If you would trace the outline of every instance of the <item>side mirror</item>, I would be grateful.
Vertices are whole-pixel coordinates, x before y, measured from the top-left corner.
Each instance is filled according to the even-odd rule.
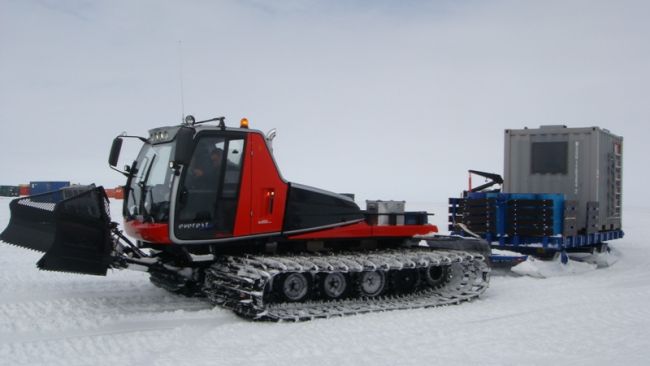
[[[120,154],[123,141],[121,137],[116,137],[113,141],[111,148],[109,157],[108,162],[111,167],[116,167],[119,159]]]
[[[176,144],[174,158],[174,163],[179,164],[187,165],[190,163],[193,147],[194,129],[186,127],[183,127],[177,132],[176,137]]]

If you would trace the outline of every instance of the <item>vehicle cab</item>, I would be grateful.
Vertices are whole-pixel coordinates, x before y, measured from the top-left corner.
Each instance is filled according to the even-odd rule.
[[[282,177],[272,155],[271,143],[275,132],[267,134],[248,128],[248,121],[243,119],[239,128],[226,128],[222,117],[196,123],[190,115],[183,125],[151,129],[136,159],[124,172],[127,177],[123,210],[126,232],[144,245],[175,244],[219,244],[300,233],[307,231],[354,223],[364,220],[362,212],[351,198],[330,192],[285,181]],[[115,166],[122,139],[128,136],[117,136],[108,162]],[[204,122],[217,121],[219,125],[209,125]]]

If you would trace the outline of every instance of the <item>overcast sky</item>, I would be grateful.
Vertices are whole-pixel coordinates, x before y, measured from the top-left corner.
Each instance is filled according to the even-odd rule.
[[[121,176],[108,168],[106,161],[112,138],[123,131],[144,136],[149,128],[179,123],[183,112],[201,119],[225,115],[229,124],[236,125],[241,117],[248,117],[253,129],[279,129],[275,144],[276,158],[285,179],[339,192],[352,192],[362,199],[404,199],[408,201],[443,201],[465,189],[468,169],[503,172],[503,129],[563,123],[572,127],[600,126],[625,137],[624,204],[650,206],[650,196],[646,192],[650,135],[650,3],[646,1],[276,1],[98,1],[72,0],[0,1],[0,184],[17,184],[37,180],[67,180],[113,186],[124,183]],[[183,55],[184,112],[181,105],[179,49]]]

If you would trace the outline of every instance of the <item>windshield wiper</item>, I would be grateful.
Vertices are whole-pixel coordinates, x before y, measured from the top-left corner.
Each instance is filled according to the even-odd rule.
[[[152,157],[146,172],[142,180],[138,184],[140,187],[142,192],[141,193],[140,207],[141,207],[144,218],[148,218],[151,216],[147,209],[145,205],[146,197],[149,191],[146,183],[147,183],[157,155],[154,154]]]

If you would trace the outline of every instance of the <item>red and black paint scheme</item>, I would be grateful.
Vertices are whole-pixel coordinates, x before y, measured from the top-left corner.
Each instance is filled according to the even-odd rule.
[[[107,197],[102,187],[89,186],[67,188],[63,190],[17,199],[11,203],[11,220],[0,237],[5,242],[46,253],[38,265],[45,270],[105,275],[108,268],[144,267],[151,273],[170,265],[182,268],[208,266],[222,254],[281,253],[320,251],[328,252],[395,248],[413,240],[413,236],[437,233],[437,227],[427,223],[427,212],[406,212],[401,215],[410,218],[398,224],[376,224],[390,220],[377,220],[379,214],[362,210],[349,196],[286,181],[281,175],[272,154],[272,141],[274,133],[266,135],[245,125],[239,128],[226,128],[222,117],[194,124],[193,119],[180,126],[162,127],[151,130],[149,138],[122,135],[114,139],[109,158],[109,165],[127,177],[124,193],[123,213],[125,232],[137,242],[130,241],[110,218]],[[123,141],[132,137],[139,139],[143,144],[138,157],[122,171],[116,168]],[[143,248],[153,248],[153,256],[144,252]],[[218,120],[218,125],[203,124]]]
[[[351,197],[286,181],[281,175],[272,155],[271,140],[259,131],[246,128],[227,128],[219,126],[194,125],[159,128],[151,131],[151,136],[131,168],[124,201],[125,227],[128,234],[139,241],[140,246],[148,246],[163,250],[169,247],[182,247],[190,251],[202,252],[208,248],[210,253],[265,249],[271,242],[276,249],[300,249],[314,243],[332,249],[364,244],[378,246],[395,245],[414,236],[437,232],[436,226],[426,223],[426,213],[409,213],[418,216],[417,225],[373,225],[372,214],[361,210]],[[171,166],[166,174],[155,175],[162,166]],[[200,171],[207,160],[213,172]]]

